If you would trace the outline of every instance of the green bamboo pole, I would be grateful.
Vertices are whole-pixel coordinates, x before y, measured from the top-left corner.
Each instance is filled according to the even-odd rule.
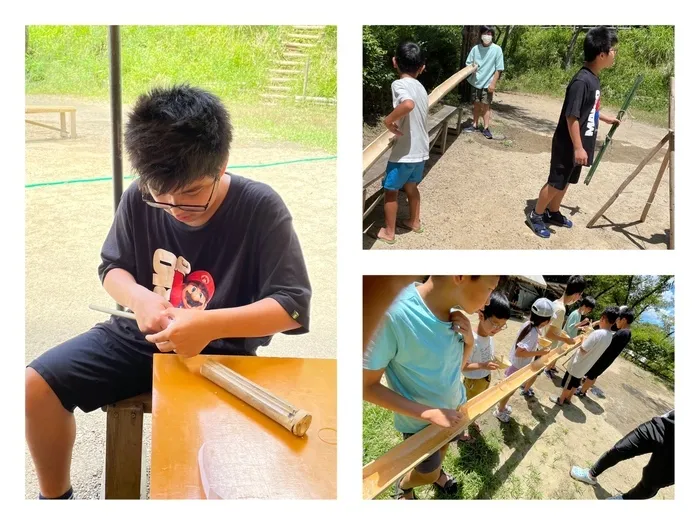
[[[608,146],[612,140],[612,138],[619,124],[613,124],[605,138],[604,142],[594,161],[592,166],[588,172],[584,182],[588,186]],[[621,120],[626,112],[638,87],[641,83],[643,79],[643,75],[638,75],[619,112],[616,119]]]

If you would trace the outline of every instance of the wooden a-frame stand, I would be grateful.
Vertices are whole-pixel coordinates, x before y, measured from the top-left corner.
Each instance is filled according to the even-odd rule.
[[[668,147],[653,185],[651,191],[640,218],[640,222],[644,222],[646,218],[667,167],[669,172],[669,206],[670,218],[669,241],[669,249],[674,249],[674,162],[675,136],[674,132],[675,126],[675,86],[674,79],[672,76],[670,84],[669,117],[668,132],[640,163],[637,167],[622,183],[611,197],[587,224],[588,229],[592,227],[616,200],[622,192],[663,147],[668,142]]]

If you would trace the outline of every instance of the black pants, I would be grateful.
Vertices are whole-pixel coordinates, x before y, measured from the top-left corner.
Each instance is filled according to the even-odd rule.
[[[620,440],[598,460],[590,470],[591,476],[596,477],[621,461],[633,458],[644,454],[651,453],[650,460],[643,470],[641,481],[632,489],[623,495],[623,499],[648,499],[654,497],[660,489],[674,484],[674,437],[673,432],[665,431],[662,425],[655,424],[653,420],[642,424]]]

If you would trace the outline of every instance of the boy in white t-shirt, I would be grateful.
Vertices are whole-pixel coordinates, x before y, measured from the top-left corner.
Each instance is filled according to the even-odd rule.
[[[585,280],[583,276],[577,275],[571,275],[568,280],[565,291],[561,297],[553,303],[554,307],[554,312],[550,326],[549,326],[545,337],[554,343],[549,350],[554,350],[559,347],[562,343],[573,344],[574,342],[572,337],[563,330],[566,316],[566,307],[575,303],[581,299],[582,293],[585,288]],[[556,369],[556,361],[545,367],[544,372],[550,379],[553,379]],[[526,396],[530,392],[525,392]]]
[[[490,387],[491,371],[500,368],[500,364],[495,359],[495,348],[492,336],[505,329],[511,313],[508,299],[502,294],[497,292],[492,294],[487,305],[479,313],[479,322],[474,333],[474,346],[463,368],[464,384],[466,388],[467,400],[471,399],[486,390]],[[460,438],[461,441],[473,441],[467,429]],[[478,432],[479,428],[478,423],[472,423]]]
[[[607,307],[601,316],[599,323],[599,328],[589,335],[570,360],[567,367],[567,371],[562,381],[562,392],[559,397],[551,395],[550,400],[560,406],[570,401],[574,392],[580,385],[582,379],[609,346],[613,336],[611,329],[615,323],[619,314],[618,307]]]
[[[392,94],[394,110],[385,118],[384,123],[387,129],[396,134],[382,184],[385,191],[384,202],[385,225],[377,234],[377,239],[391,245],[396,243],[395,232],[396,227],[419,233],[423,232],[420,217],[420,196],[417,185],[422,179],[425,163],[429,156],[429,139],[427,130],[428,94],[417,78],[425,68],[425,61],[420,46],[411,42],[403,42],[398,47],[392,63],[401,77],[392,83]],[[398,203],[398,193],[403,187],[408,199],[410,218],[397,223]]]

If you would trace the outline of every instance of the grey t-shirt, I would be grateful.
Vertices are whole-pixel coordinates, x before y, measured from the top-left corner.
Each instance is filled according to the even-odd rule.
[[[412,100],[415,108],[406,116],[401,119],[399,126],[402,136],[396,136],[389,159],[390,162],[409,163],[423,162],[429,158],[429,140],[427,131],[428,97],[426,90],[417,79],[410,77],[405,77],[392,82],[392,95],[394,108],[406,100]]]
[[[232,174],[228,191],[219,208],[204,226],[192,227],[178,221],[165,211],[144,204],[138,184],[132,184],[124,193],[101,253],[102,260],[98,272],[102,282],[110,269],[121,268],[133,275],[137,283],[165,297],[175,308],[216,309],[244,306],[269,297],[276,300],[302,327],[286,333],[299,334],[308,333],[311,288],[300,244],[293,227],[291,214],[279,195],[267,185]],[[269,344],[272,336],[256,338],[238,338],[215,340],[204,350],[206,354],[255,355],[257,347]],[[120,336],[136,343],[149,345],[133,320],[113,316],[105,325]]]

